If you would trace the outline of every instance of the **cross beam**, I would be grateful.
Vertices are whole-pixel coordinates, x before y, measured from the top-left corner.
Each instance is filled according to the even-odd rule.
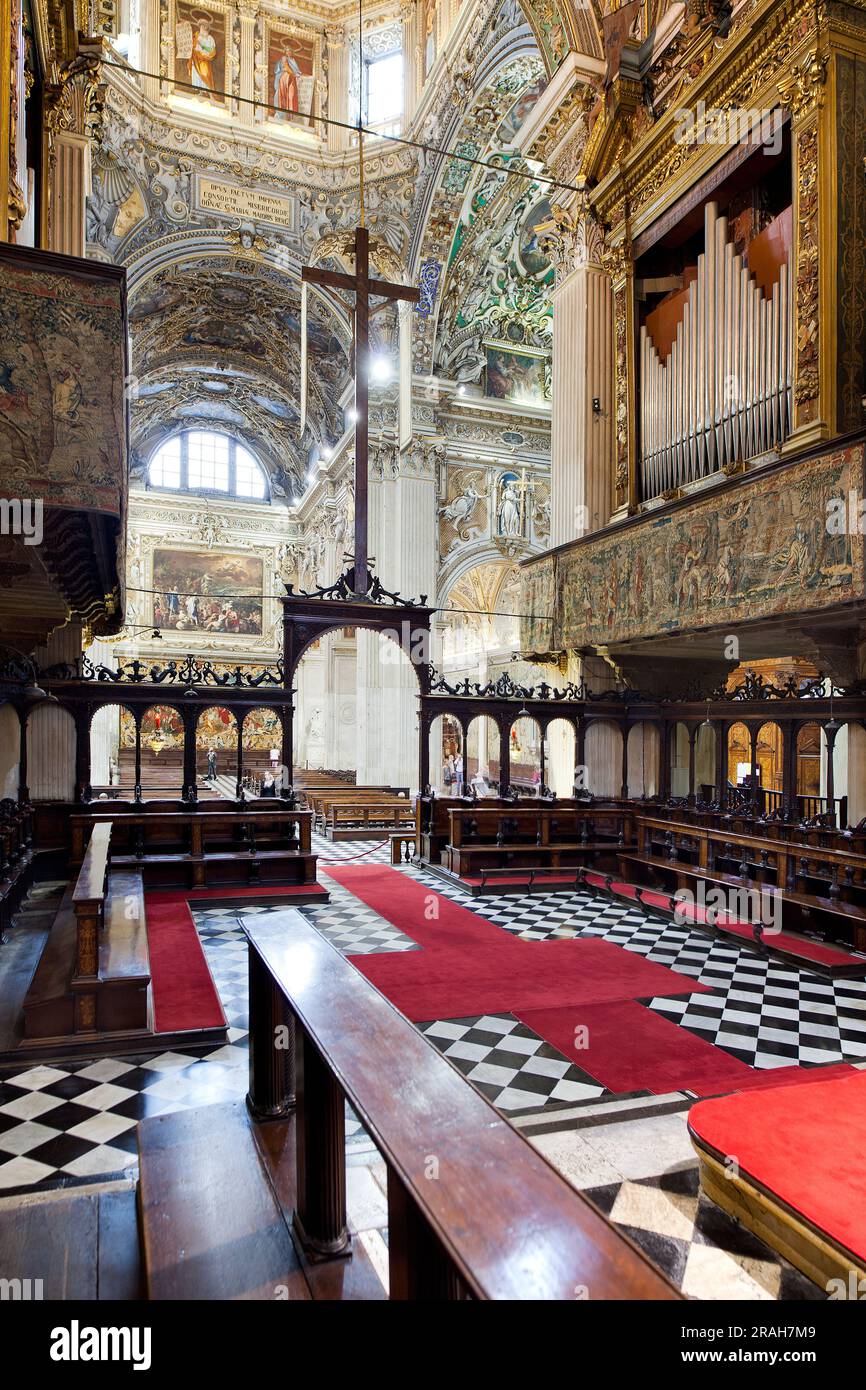
[[[351,274],[307,267],[302,270],[302,280],[307,283],[353,292],[356,296],[354,322],[355,420],[355,454],[354,473],[355,515],[354,591],[358,598],[365,596],[369,587],[368,522],[369,435],[368,396],[370,299],[376,297],[384,300],[418,302],[421,292],[416,288],[370,277],[369,259],[369,230],[359,225],[354,235],[355,273]]]

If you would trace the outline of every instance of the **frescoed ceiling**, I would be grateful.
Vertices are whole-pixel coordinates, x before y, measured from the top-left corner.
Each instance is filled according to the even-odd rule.
[[[289,500],[306,472],[305,444],[298,435],[298,403],[300,395],[300,294],[296,283],[274,266],[237,256],[208,254],[188,258],[150,276],[131,297],[130,322],[135,379],[133,393],[133,430],[138,455],[143,458],[169,425],[225,427],[242,436],[270,467],[272,488]],[[338,400],[349,379],[348,332],[313,298],[308,321],[309,399],[321,442],[334,441],[343,429]]]

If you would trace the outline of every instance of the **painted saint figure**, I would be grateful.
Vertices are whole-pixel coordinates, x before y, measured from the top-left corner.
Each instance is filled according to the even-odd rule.
[[[202,18],[194,40],[192,53],[189,63],[189,76],[192,87],[211,93],[215,92],[213,69],[217,49],[216,42],[212,34],[210,21]]]
[[[289,40],[283,40],[282,52],[274,67],[273,98],[274,106],[281,112],[299,112],[299,79],[302,75],[300,68],[291,55]]]

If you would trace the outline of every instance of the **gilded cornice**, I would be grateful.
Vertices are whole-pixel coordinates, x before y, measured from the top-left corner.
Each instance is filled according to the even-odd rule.
[[[814,0],[764,0],[756,8],[748,26],[733,30],[710,64],[687,89],[690,107],[703,100],[707,108],[778,106],[779,84],[785,74],[794,74],[796,64],[805,62],[807,73],[799,78],[805,89],[813,87],[814,72],[808,56],[816,51]],[[719,156],[717,147],[677,142],[677,114],[671,107],[629,151],[620,152],[618,165],[594,191],[594,203],[605,226],[614,227],[621,223],[627,194],[633,229],[649,219],[650,205],[663,197],[668,203]],[[793,91],[798,101],[802,99],[795,79]],[[819,9],[819,23],[826,17],[823,4]]]

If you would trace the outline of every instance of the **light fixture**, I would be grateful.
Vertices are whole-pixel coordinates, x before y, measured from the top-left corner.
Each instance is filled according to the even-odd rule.
[[[40,703],[58,703],[57,698],[54,694],[46,692],[38,683],[35,664],[32,658],[23,651],[8,643],[0,643],[2,649],[13,653],[22,659],[26,665],[28,673],[22,684],[20,698],[27,707]]]
[[[320,459],[325,461],[329,460],[332,454],[332,450],[330,446],[323,446],[320,451]]]
[[[708,698],[706,709],[706,715],[702,723],[701,727],[708,727],[712,728],[712,722],[710,718],[710,701]]]
[[[358,414],[357,410],[352,406],[347,412],[347,418],[349,422],[354,424],[358,418]]]
[[[379,353],[371,356],[370,361],[369,373],[370,379],[380,383],[387,383],[391,378],[392,372],[390,359],[384,354]]]
[[[457,396],[465,396],[466,392],[466,388],[465,384],[461,383],[457,388]]]

